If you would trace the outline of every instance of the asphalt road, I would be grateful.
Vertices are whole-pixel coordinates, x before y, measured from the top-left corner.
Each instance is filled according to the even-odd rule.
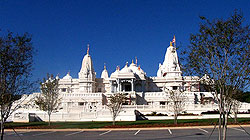
[[[147,130],[113,130],[91,131],[85,131],[81,130],[77,131],[61,131],[63,130],[57,131],[18,131],[19,136],[12,131],[6,132],[4,136],[5,140],[165,140],[169,139],[174,140],[208,140],[209,136],[213,129],[211,128],[205,128],[199,127],[201,128],[181,129],[171,129]],[[250,135],[246,134],[242,129],[238,127],[228,128],[228,140],[250,140]],[[216,129],[211,136],[210,140],[218,140],[218,130]],[[245,127],[245,130],[250,133],[250,127]]]

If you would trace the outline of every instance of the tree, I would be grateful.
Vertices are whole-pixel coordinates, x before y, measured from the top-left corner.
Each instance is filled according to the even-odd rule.
[[[184,111],[185,107],[184,109],[185,105],[186,99],[187,98],[183,92],[179,90],[169,90],[168,93],[169,93],[170,105],[171,110],[174,112],[174,124],[177,124],[177,119],[179,114],[183,111]]]
[[[237,117],[239,109],[241,106],[242,105],[240,101],[234,99],[233,98],[231,102],[232,102],[231,112],[233,113],[234,117],[234,123],[237,123]]]
[[[1,140],[3,140],[4,130],[6,121],[13,112],[19,108],[21,104],[14,102],[20,99],[22,94],[29,93],[33,83],[29,81],[29,77],[31,73],[33,62],[33,56],[34,50],[31,41],[30,35],[26,33],[22,35],[16,35],[11,32],[8,32],[7,35],[3,35],[0,39],[0,109],[1,131]]]
[[[46,112],[47,112],[49,119],[49,127],[51,123],[50,122],[51,113],[56,110],[58,109],[59,104],[60,100],[59,95],[59,90],[58,86],[59,79],[53,77],[53,75],[47,74],[47,79],[45,79],[44,77],[43,82],[40,83],[41,89],[41,95],[36,98],[35,103],[38,105],[40,109]]]
[[[238,11],[234,11],[236,12],[226,20],[222,19],[216,19],[212,21],[209,20],[204,17],[200,17],[203,21],[200,25],[199,33],[195,34],[191,34],[190,41],[191,44],[186,52],[187,53],[186,64],[184,65],[185,69],[189,69],[189,71],[201,77],[202,75],[207,74],[210,78],[208,82],[210,86],[210,90],[216,94],[214,94],[219,106],[220,117],[219,118],[219,140],[222,138],[226,140],[227,124],[228,116],[230,112],[230,108],[232,107],[232,102],[228,102],[237,91],[246,89],[249,85],[250,73],[250,32],[249,25],[245,25],[243,16]]]
[[[117,93],[115,94],[110,96],[109,98],[110,98],[108,103],[107,106],[109,109],[111,113],[112,117],[113,125],[115,125],[115,120],[116,118],[119,114],[122,108],[122,103],[125,101],[126,97],[121,93]]]

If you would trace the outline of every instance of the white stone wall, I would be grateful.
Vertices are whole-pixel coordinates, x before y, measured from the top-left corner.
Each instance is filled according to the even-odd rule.
[[[51,121],[112,121],[112,118],[110,112],[107,107],[108,106],[101,106],[95,110],[91,110],[86,111],[82,110],[81,111],[77,110],[69,112],[60,112],[52,113],[51,117]],[[124,105],[121,112],[117,118],[116,120],[119,121],[135,121],[135,116],[134,111],[137,110],[141,113],[144,114],[149,114],[153,112],[153,111],[159,113],[168,114],[168,116],[146,117],[151,120],[166,119],[173,119],[171,109],[166,104],[165,106],[161,105]],[[186,105],[184,110],[188,113],[198,114],[198,116],[180,116],[179,119],[195,119],[214,118],[218,118],[218,115],[200,115],[202,111],[203,112],[210,111],[218,109],[218,106],[213,104],[207,105],[203,105],[197,104],[199,105]],[[44,121],[48,121],[48,116],[45,112],[37,110],[29,110],[21,109],[23,110],[18,110],[12,114],[11,119],[15,122],[28,122],[29,120],[29,113],[33,113],[39,118]],[[250,104],[245,103],[244,102],[238,112],[247,111],[250,109]],[[250,117],[250,115],[248,114],[238,114],[239,117]]]

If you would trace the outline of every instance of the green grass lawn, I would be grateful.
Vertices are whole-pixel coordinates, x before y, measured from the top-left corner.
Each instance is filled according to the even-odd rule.
[[[51,127],[48,127],[48,123],[46,122],[32,122],[28,123],[8,123],[6,124],[6,128],[30,128],[28,129],[37,128],[42,128],[40,129],[47,128],[66,129],[71,129],[75,128],[84,129],[105,128],[110,127],[112,126],[112,122],[53,122],[51,123]],[[143,120],[141,121],[130,121],[116,122],[116,127],[157,127],[170,126],[174,126],[173,124],[173,120]],[[214,125],[217,121],[219,119],[196,119],[182,120],[180,119],[177,126],[185,126],[204,125]],[[240,124],[246,123],[250,124],[250,118],[239,118],[238,121]],[[234,121],[231,119],[229,119],[229,123]]]

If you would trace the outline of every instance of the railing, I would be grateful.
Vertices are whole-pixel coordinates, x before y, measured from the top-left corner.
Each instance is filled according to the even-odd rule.
[[[60,95],[63,97],[102,97],[103,93],[65,93]]]
[[[121,107],[125,110],[133,110],[148,111],[152,111],[156,110],[161,111],[171,110],[171,105],[124,105]],[[205,104],[207,105],[199,104],[187,104],[184,106],[184,110],[189,111],[206,111],[210,110],[210,111],[219,109],[217,104]],[[93,108],[89,108],[89,106],[76,107],[67,109],[71,112],[97,112],[103,110],[108,110],[108,107],[105,105],[100,105]],[[243,103],[239,109],[239,111],[247,111],[249,108],[250,110],[250,104],[244,103]]]

